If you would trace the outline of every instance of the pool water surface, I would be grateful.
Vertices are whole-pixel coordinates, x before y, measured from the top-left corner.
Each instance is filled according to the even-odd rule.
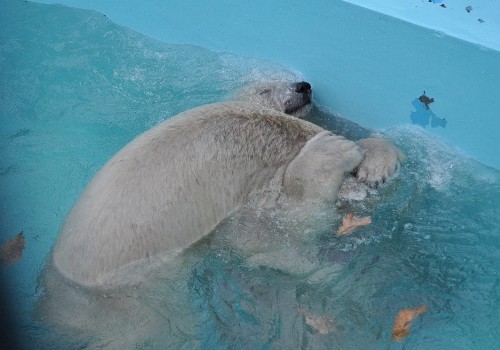
[[[127,338],[118,330],[109,341],[105,331],[120,329],[156,327],[152,337],[132,338],[127,345],[139,348],[266,349],[379,349],[396,348],[421,349],[494,349],[498,343],[500,304],[500,221],[500,172],[472,159],[423,130],[420,125],[404,124],[380,130],[407,154],[400,176],[361,202],[340,201],[330,211],[318,214],[318,227],[299,251],[308,258],[317,260],[319,268],[313,273],[294,277],[275,268],[251,265],[228,244],[232,236],[248,228],[238,212],[186,253],[182,272],[172,277],[158,274],[155,285],[142,294],[133,289],[127,291],[130,303],[139,302],[155,311],[155,326],[140,318],[117,319],[105,308],[112,305],[102,294],[85,294],[103,308],[92,333],[84,335],[71,329],[56,329],[35,312],[38,301],[49,291],[43,288],[43,270],[63,220],[90,179],[111,156],[138,134],[189,108],[225,99],[249,82],[264,80],[301,80],[307,78],[277,63],[212,51],[196,46],[162,43],[120,26],[97,12],[15,1],[1,14],[0,69],[1,90],[0,163],[1,243],[22,231],[27,242],[20,262],[1,268],[3,300],[8,304],[10,337],[22,348],[76,348],[117,347],[116,337]],[[398,310],[426,305],[429,310],[415,320],[409,336],[400,343],[391,341],[391,330]],[[372,224],[340,238],[335,233],[343,215],[351,211],[372,217]],[[286,230],[271,219],[267,229],[280,235],[283,246],[289,243]]]

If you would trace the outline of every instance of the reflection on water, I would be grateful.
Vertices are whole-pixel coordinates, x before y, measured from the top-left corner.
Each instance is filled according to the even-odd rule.
[[[424,94],[417,98],[412,101],[412,105],[416,109],[410,113],[410,119],[414,125],[415,124],[425,127],[429,125],[433,128],[437,127],[441,127],[445,128],[448,122],[443,118],[438,118],[432,110],[429,105],[434,102],[434,99],[426,96],[425,92],[424,90]]]

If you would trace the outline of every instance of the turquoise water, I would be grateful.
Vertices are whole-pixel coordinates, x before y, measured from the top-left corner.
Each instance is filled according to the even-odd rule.
[[[414,126],[403,125],[385,131],[408,154],[401,176],[360,203],[339,203],[339,212],[372,215],[373,224],[346,237],[338,238],[333,233],[340,220],[335,217],[330,227],[318,229],[302,251],[320,262],[322,275],[293,277],[271,268],[251,267],[227,245],[227,237],[235,227],[229,219],[207,240],[194,247],[190,254],[195,255],[185,279],[176,282],[188,290],[187,298],[192,312],[190,318],[170,313],[171,304],[158,302],[159,312],[165,315],[165,326],[156,337],[136,344],[138,348],[161,348],[162,344],[210,349],[249,348],[253,349],[322,348],[494,349],[498,342],[500,303],[500,224],[497,219],[500,206],[500,173],[468,158]],[[0,267],[3,279],[2,294],[10,309],[10,330],[23,348],[92,348],[94,340],[71,338],[71,332],[60,334],[33,318],[33,309],[42,292],[38,280],[63,219],[87,183],[108,158],[136,135],[183,110],[225,98],[250,81],[262,79],[298,79],[297,75],[274,63],[214,52],[199,47],[161,43],[115,25],[100,13],[10,0],[2,3],[0,41],[0,201],[1,205],[0,242],[22,231],[27,239],[22,261],[8,267]],[[402,343],[391,343],[391,327],[398,309],[426,305],[430,310],[414,322],[411,335]],[[327,316],[333,323],[329,334],[320,334],[305,322],[298,309],[317,316]],[[176,325],[187,321],[193,322],[191,332],[181,333]],[[162,298],[160,289],[150,298]]]
[[[318,1],[313,4],[300,0],[207,1],[189,0],[174,3],[163,0],[36,0],[48,3],[59,2],[71,6],[97,10],[105,14],[115,22],[165,42],[196,44],[217,51],[229,51],[242,55],[268,59],[299,70],[315,88],[315,98],[317,102],[332,109],[358,123],[376,128],[386,128],[403,123],[417,123],[425,126],[428,132],[459,147],[469,155],[487,165],[500,169],[500,148],[496,141],[500,127],[498,112],[500,108],[500,51],[496,51],[448,36],[441,32],[411,24],[402,20],[356,6],[344,1]],[[415,18],[425,8],[433,13],[429,19],[439,20],[435,15],[450,20],[453,12],[462,14],[456,23],[446,22],[452,32],[459,34],[467,22],[475,24],[477,29],[493,35],[494,19],[480,24],[475,17],[486,8],[469,13],[455,3],[446,9],[423,1],[407,1],[400,7],[408,9],[408,18]],[[424,91],[436,101],[431,106],[432,114],[422,115],[413,103]],[[494,0],[488,0],[490,9],[498,6]],[[492,11],[487,17],[500,17]],[[417,7],[412,14],[411,2]],[[470,4],[477,9],[480,4]]]

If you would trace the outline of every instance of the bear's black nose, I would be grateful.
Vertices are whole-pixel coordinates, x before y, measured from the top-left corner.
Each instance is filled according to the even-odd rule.
[[[296,83],[295,90],[298,93],[303,93],[310,92],[311,90],[311,85],[308,83],[304,81]]]

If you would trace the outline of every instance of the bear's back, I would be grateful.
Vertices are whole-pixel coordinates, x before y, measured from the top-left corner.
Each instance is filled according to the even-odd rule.
[[[120,282],[112,282],[118,272],[139,261],[154,257],[161,253],[177,251],[187,247],[209,232],[233,210],[246,201],[249,192],[265,184],[279,167],[295,157],[307,140],[322,130],[317,126],[272,110],[259,108],[248,104],[234,102],[203,106],[183,113],[144,133],[126,146],[104,165],[87,187],[63,225],[53,256],[54,265],[64,276],[77,283],[89,287],[103,287]]]

